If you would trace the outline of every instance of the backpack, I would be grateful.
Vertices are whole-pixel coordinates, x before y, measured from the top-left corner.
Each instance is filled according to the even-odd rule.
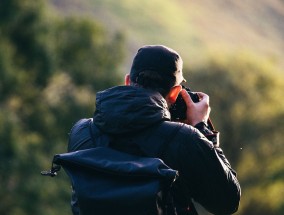
[[[80,209],[80,215],[111,215],[115,214],[130,215],[168,215],[177,214],[174,210],[173,201],[170,194],[172,185],[178,175],[177,171],[170,168],[159,158],[142,157],[115,150],[109,147],[105,135],[100,136],[96,129],[92,129],[90,125],[90,130],[94,141],[100,141],[99,147],[67,153],[58,154],[53,157],[51,170],[42,172],[42,175],[55,176],[62,166],[70,179],[77,196]],[[171,139],[179,129],[181,127],[177,127],[170,134]],[[167,143],[171,141],[168,139]]]

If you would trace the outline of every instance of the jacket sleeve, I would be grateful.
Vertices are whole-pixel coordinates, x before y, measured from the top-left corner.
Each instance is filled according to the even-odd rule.
[[[236,176],[236,172],[232,169],[221,148],[212,146],[214,145],[202,134],[196,129],[190,126],[185,125],[180,131],[175,139],[175,143],[177,143],[177,149],[176,160],[178,160],[177,166],[180,176],[183,180],[188,191],[187,192],[194,200],[198,202],[210,212],[219,215],[232,214],[238,210],[241,192],[240,186]]]

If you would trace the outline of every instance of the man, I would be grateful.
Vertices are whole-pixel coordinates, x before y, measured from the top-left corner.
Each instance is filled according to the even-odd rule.
[[[216,140],[217,134],[208,131],[205,126],[210,114],[209,95],[199,92],[200,102],[194,103],[188,93],[180,86],[184,81],[182,70],[183,64],[182,60],[177,52],[165,46],[157,45],[154,46],[145,46],[139,49],[134,59],[130,72],[125,78],[125,86],[117,86],[98,93],[96,100],[96,110],[92,119],[83,119],[76,123],[71,131],[68,148],[68,152],[94,147],[88,127],[91,122],[103,133],[115,140],[111,143],[110,147],[124,152],[151,157],[158,157],[173,169],[178,170],[179,174],[178,187],[182,187],[173,194],[178,198],[193,199],[201,204],[210,212],[214,214],[230,214],[237,211],[240,199],[240,187],[235,173],[223,153]],[[172,122],[169,108],[176,100],[180,92],[187,106],[186,119],[181,122]],[[72,203],[73,213],[78,215],[80,210],[75,193],[73,193]],[[167,137],[169,130],[179,127],[178,131],[171,137]],[[169,144],[162,148],[163,140],[169,138]]]

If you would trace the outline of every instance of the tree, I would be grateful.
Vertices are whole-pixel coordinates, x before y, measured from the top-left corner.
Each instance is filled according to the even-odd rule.
[[[102,26],[85,18],[71,17],[59,18],[49,14],[43,0],[34,1],[30,0],[1,0],[0,5],[0,104],[1,109],[0,116],[0,137],[1,141],[0,154],[0,182],[2,186],[0,193],[0,214],[12,215],[35,214],[66,214],[70,213],[69,205],[70,189],[67,176],[53,180],[40,177],[40,171],[49,167],[52,157],[55,153],[66,152],[68,132],[74,122],[80,118],[91,116],[94,108],[94,94],[97,90],[117,84],[120,65],[124,57],[123,50],[124,39],[122,34],[118,33],[112,36],[106,32]]]
[[[251,214],[256,215],[273,214],[278,215],[283,214],[284,203],[279,200],[283,194],[284,181],[283,168],[284,165],[283,154],[284,147],[282,143],[284,136],[282,130],[284,130],[284,102],[282,98],[284,87],[284,82],[283,73],[281,73],[275,63],[248,53],[242,53],[230,56],[214,56],[208,63],[194,69],[188,78],[188,71],[185,71],[187,79],[193,82],[189,84],[193,90],[202,91],[207,92],[210,96],[210,102],[212,109],[211,115],[216,128],[221,132],[221,145],[232,164],[237,170],[243,191],[243,195],[240,214]]]

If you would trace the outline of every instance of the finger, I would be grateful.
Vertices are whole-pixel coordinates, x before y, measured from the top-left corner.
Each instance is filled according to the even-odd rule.
[[[182,97],[184,100],[187,106],[193,104],[194,103],[191,98],[189,94],[188,94],[186,90],[182,89],[181,93]]]
[[[206,94],[202,92],[196,92],[198,95],[200,99],[200,100],[204,100],[209,103],[209,96]]]

